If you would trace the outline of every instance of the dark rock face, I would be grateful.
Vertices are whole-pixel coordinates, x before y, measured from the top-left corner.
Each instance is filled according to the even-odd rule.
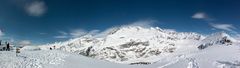
[[[221,38],[221,39],[209,42],[210,43],[204,43],[198,46],[198,49],[204,49],[215,44],[224,45],[232,45],[233,42],[229,39],[227,39],[229,38],[225,36]]]
[[[208,47],[208,46],[201,44],[202,45],[198,46],[198,49],[204,49]]]
[[[65,50],[65,51],[77,53],[88,57],[92,57],[94,58],[101,59],[114,62],[130,61],[132,62],[127,62],[130,64],[134,61],[136,60],[154,57],[171,53],[173,53],[178,49],[176,49],[178,45],[177,41],[182,40],[193,40],[198,41],[202,39],[202,35],[195,33],[185,33],[183,32],[179,33],[174,31],[164,30],[163,30],[159,28],[155,28],[147,29],[139,27],[126,27],[122,28],[114,28],[106,31],[106,35],[105,35],[100,38],[95,38],[91,36],[85,36],[66,44],[67,46],[60,47],[61,50]],[[141,60],[141,62],[132,63],[133,64],[150,64],[144,61],[146,60]],[[139,34],[135,36],[134,34]]]
[[[117,46],[111,46],[100,48],[101,49],[92,46],[88,47],[87,47],[81,51],[77,51],[78,53],[88,57],[90,57],[107,60],[122,61],[126,61],[130,60],[134,58],[136,59],[137,58],[148,58],[148,57],[161,55],[163,53],[172,53],[174,52],[176,48],[174,46],[176,45],[173,43],[166,44],[169,45],[162,48],[155,48],[149,47],[150,45],[149,41],[143,41],[145,42],[137,41],[131,41],[123,44],[121,44]],[[132,65],[133,64],[152,64],[148,62],[138,62],[134,63],[128,63]]]
[[[140,45],[145,46],[149,46],[149,42],[148,41],[146,42],[137,42],[133,41],[125,44],[120,45],[121,50],[123,48],[129,48],[133,46],[137,46]]]
[[[86,51],[86,56],[89,56],[90,52],[90,51],[92,48],[92,46],[88,47],[88,49]]]
[[[138,65],[136,64],[141,65],[147,65],[152,63],[148,62],[136,62],[134,63],[130,63],[130,65]]]

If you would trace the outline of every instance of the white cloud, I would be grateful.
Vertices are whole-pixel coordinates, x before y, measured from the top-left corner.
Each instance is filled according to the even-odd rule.
[[[61,35],[55,36],[53,37],[56,38],[76,38],[86,35],[93,35],[95,37],[102,37],[107,35],[113,31],[117,30],[119,28],[117,27],[113,27],[111,28],[104,30],[106,31],[95,30],[87,31],[83,29],[78,29],[70,30],[69,32],[59,31],[59,34]],[[158,22],[155,20],[147,19],[149,20],[143,20],[137,21],[127,25],[123,25],[122,27],[133,26],[150,27],[151,27],[153,26],[155,22]]]
[[[31,41],[27,40],[22,40],[24,41],[20,41],[18,44],[21,46],[24,46],[31,45]]]
[[[58,36],[54,36],[54,38],[69,38],[68,33],[63,31],[61,31],[57,32],[61,34]]]
[[[63,31],[59,31],[60,34],[63,35],[68,35],[68,33]]]
[[[74,29],[76,30],[72,30],[69,34],[72,36],[70,37],[77,38],[75,37],[80,37],[87,34],[88,32],[82,29]]]
[[[83,36],[87,34],[95,35],[96,34],[100,31],[98,30],[93,30],[88,32],[82,29],[73,29],[75,30],[71,30],[70,32],[61,31],[57,32],[61,35],[55,36],[53,37],[56,38],[75,38]]]
[[[111,27],[113,28],[109,28],[104,31],[97,33],[99,34],[94,35],[94,37],[104,37],[108,35],[114,31],[118,30],[118,27]]]
[[[199,12],[195,13],[192,17],[192,18],[197,19],[207,19],[208,17],[206,13],[202,12]]]
[[[88,34],[93,35],[99,34],[100,30],[93,30],[89,32],[88,33]]]
[[[1,29],[0,31],[0,36],[1,38],[4,34]]]
[[[140,20],[127,25],[124,26],[136,26],[147,27],[151,27],[155,25],[153,24],[159,21],[156,20],[149,19],[145,20]]]
[[[54,36],[54,38],[67,38],[69,37],[65,35],[62,35],[58,36]]]
[[[210,23],[211,26],[216,29],[224,30],[233,32],[233,28],[234,29],[236,28],[231,24],[220,24]]]
[[[46,13],[47,8],[44,2],[42,1],[33,1],[35,2],[31,2],[31,3],[26,5],[25,7],[25,11],[31,16],[41,16]]]

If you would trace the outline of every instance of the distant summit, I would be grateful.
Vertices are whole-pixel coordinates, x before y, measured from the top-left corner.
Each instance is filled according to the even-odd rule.
[[[131,64],[147,64],[155,62],[159,60],[160,59],[155,58],[154,60],[148,60],[150,59],[157,56],[168,56],[168,55],[176,53],[180,48],[184,48],[189,45],[191,45],[191,49],[204,49],[207,47],[214,45],[231,45],[234,41],[234,39],[232,38],[227,34],[223,32],[215,33],[206,37],[200,34],[192,32],[178,32],[166,29],[162,29],[158,27],[145,28],[138,26],[129,26],[125,27],[121,27],[115,28],[106,32],[106,36],[99,37],[95,37],[91,35],[88,35],[84,36],[74,39],[72,39],[68,41],[51,44],[48,44],[44,46],[41,46],[41,49],[47,49],[52,46],[56,46],[57,49],[69,52],[80,54],[89,57],[105,60],[118,63]]]
[[[200,42],[200,46],[197,48],[202,49],[203,49],[209,46],[216,45],[232,45],[234,41],[235,43],[236,41],[236,40],[228,35],[227,33],[223,32],[219,32],[215,33],[207,37]]]

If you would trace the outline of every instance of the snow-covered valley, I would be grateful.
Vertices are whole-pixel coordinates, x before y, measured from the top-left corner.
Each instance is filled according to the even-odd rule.
[[[162,29],[158,27],[150,28],[137,27],[123,27],[115,28],[105,32],[106,35],[100,37],[95,35],[87,35],[74,39],[69,40],[64,42],[60,42],[56,43],[37,46],[26,46],[21,49],[21,53],[17,56],[15,55],[15,51],[0,51],[0,64],[1,68],[55,68],[53,67],[62,68],[114,68],[112,67],[119,68],[240,68],[240,44],[238,40],[236,40],[224,32],[213,33],[213,34],[206,36],[197,33],[191,32],[178,32],[165,29]],[[52,51],[48,48],[56,46]]]
[[[179,53],[164,57],[155,57],[158,58],[162,58],[157,62],[152,64],[146,65],[136,65],[120,64],[91,58],[79,55],[73,53],[69,53],[57,50],[51,50],[29,51],[24,51],[19,55],[21,56],[16,57],[15,52],[0,52],[1,60],[1,68],[55,68],[53,67],[62,68],[112,68],[161,68],[239,68],[240,66],[240,61],[239,63],[240,57],[239,58],[240,52],[240,47],[238,46],[214,46],[212,47],[204,50],[192,52]]]

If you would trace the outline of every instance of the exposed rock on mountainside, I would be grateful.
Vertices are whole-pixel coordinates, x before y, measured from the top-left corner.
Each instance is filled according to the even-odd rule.
[[[208,46],[217,45],[232,45],[233,43],[234,41],[235,43],[235,40],[227,34],[223,32],[218,32],[220,33],[215,33],[207,37],[201,41],[199,46],[197,47],[200,49],[204,49],[208,47]]]
[[[46,45],[49,46],[57,46],[57,48],[64,51],[71,52],[94,58],[105,60],[118,63],[139,64],[143,62],[155,62],[159,60],[147,60],[153,57],[160,56],[166,56],[175,53],[176,51],[177,50],[183,46],[181,43],[188,43],[196,42],[196,40],[198,44],[191,44],[193,48],[194,47],[201,49],[217,44],[232,45],[230,44],[235,40],[225,33],[224,32],[216,33],[207,37],[206,38],[199,34],[191,32],[179,32],[162,29],[157,27],[155,28],[146,28],[135,26],[127,26],[129,27],[124,27],[112,29],[111,31],[107,32],[107,35],[100,37],[96,37],[89,35],[84,36],[76,39],[69,40],[69,41],[52,44]]]

